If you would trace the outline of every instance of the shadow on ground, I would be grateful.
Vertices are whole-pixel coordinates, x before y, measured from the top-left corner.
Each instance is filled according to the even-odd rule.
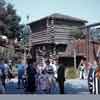
[[[78,80],[73,80],[71,81],[65,82],[65,87],[64,91],[65,89],[65,94],[89,94],[87,85],[86,81],[81,80],[83,81],[80,80],[76,81]],[[23,88],[21,89],[17,89],[17,81],[13,82],[14,81],[11,81],[7,83],[6,86],[6,94],[27,94],[25,93]],[[56,86],[56,87],[54,91],[53,90],[51,94],[59,94],[59,87],[57,83]],[[38,92],[34,93],[37,94],[38,94]]]
[[[17,87],[17,83],[13,82],[8,82],[10,83],[6,84],[6,94],[24,94],[24,90],[22,89],[18,89]]]
[[[85,86],[81,87],[76,87],[69,83],[66,83],[65,86],[65,94],[89,94],[88,89],[89,88],[83,87]]]

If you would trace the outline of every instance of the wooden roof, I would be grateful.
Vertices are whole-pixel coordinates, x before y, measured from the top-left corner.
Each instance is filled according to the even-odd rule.
[[[39,21],[42,20],[49,18],[62,19],[63,20],[74,21],[83,23],[87,23],[88,21],[78,18],[66,15],[58,13],[53,13],[55,14],[52,14],[48,16],[42,18],[38,20],[34,21],[28,24],[31,24]]]
[[[86,23],[87,21],[86,20],[82,20],[82,19],[70,16],[57,13],[55,13],[51,15],[48,17],[53,17],[54,18],[67,20],[76,21],[82,22]]]

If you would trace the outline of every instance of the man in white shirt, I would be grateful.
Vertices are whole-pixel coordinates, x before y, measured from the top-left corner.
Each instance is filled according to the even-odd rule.
[[[57,80],[57,65],[55,60],[52,60],[52,62],[50,62],[50,66],[52,66],[54,72],[54,76]]]

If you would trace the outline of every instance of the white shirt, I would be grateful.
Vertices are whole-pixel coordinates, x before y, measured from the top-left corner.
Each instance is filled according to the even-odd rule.
[[[56,65],[51,63],[50,65],[52,66],[54,73],[54,77],[57,78],[57,66]]]
[[[38,64],[37,67],[37,73],[40,73],[41,74],[44,69],[44,67]]]

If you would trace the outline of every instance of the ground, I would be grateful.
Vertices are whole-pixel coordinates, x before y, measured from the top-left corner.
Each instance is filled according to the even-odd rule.
[[[65,81],[65,94],[89,94],[87,80],[73,79],[69,79]],[[16,77],[15,79],[11,79],[6,85],[6,89],[7,87],[6,92],[8,94],[24,94],[24,90],[22,89],[17,89],[17,81],[18,81]],[[58,85],[55,91],[54,90],[52,94],[59,94],[59,90]]]
[[[89,94],[88,88],[88,84],[87,80],[73,79],[69,79],[71,80],[66,80],[65,85],[65,93],[68,94]]]

